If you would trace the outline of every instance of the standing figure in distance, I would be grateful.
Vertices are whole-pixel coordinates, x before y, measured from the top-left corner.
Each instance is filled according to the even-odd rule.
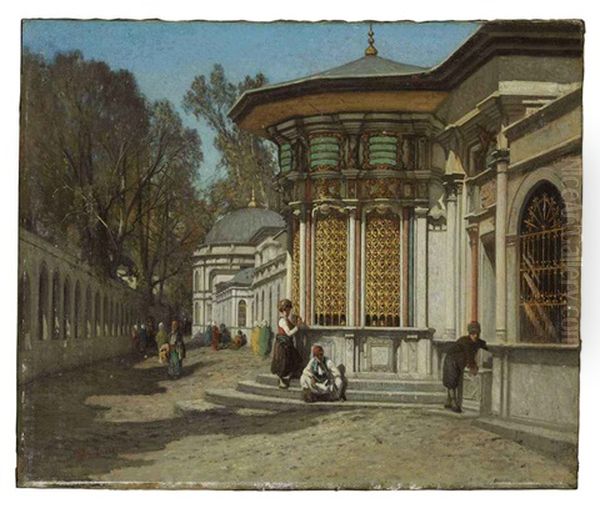
[[[160,364],[166,363],[168,357],[169,345],[169,338],[165,329],[164,323],[160,322],[158,325],[158,331],[156,335],[156,342],[158,351],[159,361]]]
[[[186,355],[186,352],[182,334],[179,329],[179,324],[177,320],[173,320],[171,327],[171,332],[169,338],[169,356],[168,373],[171,378],[178,378],[182,372],[182,362]]]
[[[476,363],[475,356],[479,349],[483,349],[487,350],[486,342],[480,339],[481,327],[478,322],[474,321],[468,324],[468,335],[460,337],[456,342],[451,345],[444,360],[443,369],[443,384],[447,391],[447,400],[444,407],[458,413],[462,412],[462,399],[463,375],[465,367],[468,368],[471,375],[476,375],[478,372],[478,367]]]
[[[216,351],[219,349],[220,339],[220,330],[215,321],[213,321],[212,324],[211,342],[211,346],[212,350]]]
[[[298,318],[294,327],[290,320],[290,315],[292,308],[292,303],[289,299],[284,299],[279,302],[278,308],[280,315],[274,347],[271,368],[271,372],[279,377],[279,388],[288,389],[290,382],[292,376],[298,373],[301,365],[301,359],[293,341],[293,337],[297,332],[302,323],[302,319]]]

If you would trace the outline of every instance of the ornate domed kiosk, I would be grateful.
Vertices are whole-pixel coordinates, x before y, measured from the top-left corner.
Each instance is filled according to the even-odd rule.
[[[345,65],[302,80],[246,92],[232,109],[231,116],[243,128],[274,141],[279,149],[280,172],[277,182],[287,205],[292,271],[291,301],[310,328],[305,334],[306,348],[316,341],[324,345],[328,355],[345,366],[349,375],[365,372],[427,377],[432,375],[432,334],[427,317],[428,216],[443,192],[443,169],[431,163],[432,140],[443,128],[433,113],[446,96],[445,92],[415,89],[395,90],[392,82],[402,76],[409,84],[413,75],[427,72],[424,68],[395,62],[378,56],[371,32],[369,44],[364,57]]]
[[[365,56],[346,65],[298,80],[245,91],[230,111],[230,117],[242,128],[277,144],[280,171],[276,178],[284,202],[290,260],[287,293],[309,327],[299,340],[306,356],[312,343],[320,342],[335,363],[344,365],[349,379],[348,402],[438,403],[441,389],[440,366],[447,344],[466,332],[468,322],[478,320],[491,352],[479,360],[479,375],[465,378],[465,407],[478,409],[491,429],[505,428],[511,436],[533,437],[571,447],[576,442],[578,421],[581,188],[581,102],[583,25],[575,21],[497,21],[485,23],[442,63],[428,70],[378,57],[371,33]],[[241,382],[237,392],[212,393],[213,402],[272,407],[285,398],[288,404],[301,404],[297,394],[278,390],[270,377],[259,376],[255,382]]]

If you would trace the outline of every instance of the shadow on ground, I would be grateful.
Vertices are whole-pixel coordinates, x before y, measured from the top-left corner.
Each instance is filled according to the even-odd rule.
[[[24,486],[31,482],[87,482],[115,469],[142,465],[152,463],[127,456],[164,449],[170,442],[186,437],[219,434],[233,437],[251,434],[281,434],[317,425],[317,419],[322,412],[301,411],[294,418],[295,411],[267,415],[242,415],[225,408],[210,409],[192,417],[179,416],[146,422],[132,421],[114,422],[105,420],[102,415],[111,408],[85,402],[90,397],[121,395],[129,397],[165,394],[169,390],[159,384],[168,380],[164,366],[146,366],[137,356],[108,361],[89,367],[39,379],[20,388],[18,484]],[[220,362],[197,359],[185,365],[182,378],[190,377],[199,369],[205,369]]]

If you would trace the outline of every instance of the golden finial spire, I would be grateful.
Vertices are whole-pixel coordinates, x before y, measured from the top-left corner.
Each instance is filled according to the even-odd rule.
[[[365,53],[366,56],[375,56],[379,53],[378,52],[374,45],[375,41],[374,38],[374,33],[372,29],[372,23],[369,24],[369,29],[368,36],[369,46],[366,48]]]
[[[255,200],[255,193],[254,188],[252,188],[251,199],[249,203],[248,204],[248,208],[256,208],[257,206],[257,204]]]

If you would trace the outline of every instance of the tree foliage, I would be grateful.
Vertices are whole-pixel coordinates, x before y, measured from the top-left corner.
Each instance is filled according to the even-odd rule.
[[[184,127],[180,117],[166,100],[150,104],[139,91],[133,74],[124,70],[113,71],[103,62],[85,60],[79,52],[59,54],[50,62],[26,51],[23,56],[22,72],[20,186],[20,220],[22,225],[61,246],[76,246],[84,259],[106,276],[114,276],[124,268],[136,277],[152,305],[155,294],[160,297],[169,292],[169,285],[183,283],[182,274],[190,261],[193,250],[206,232],[207,220],[197,220],[205,211],[193,185],[203,156],[197,131]]]
[[[228,81],[222,66],[217,64],[208,77],[202,75],[195,77],[184,99],[184,107],[187,112],[192,114],[199,120],[203,120],[215,131],[214,145],[221,157],[218,165],[226,171],[226,178],[218,181],[212,185],[210,191],[215,213],[219,215],[231,210],[247,206],[253,189],[257,199],[262,205],[272,209],[279,209],[279,197],[273,186],[273,178],[276,168],[275,155],[272,146],[263,140],[242,130],[229,119],[227,114],[237,98],[246,90],[263,86],[268,82],[264,75],[259,73],[254,77],[247,76],[242,82],[235,84]]]

